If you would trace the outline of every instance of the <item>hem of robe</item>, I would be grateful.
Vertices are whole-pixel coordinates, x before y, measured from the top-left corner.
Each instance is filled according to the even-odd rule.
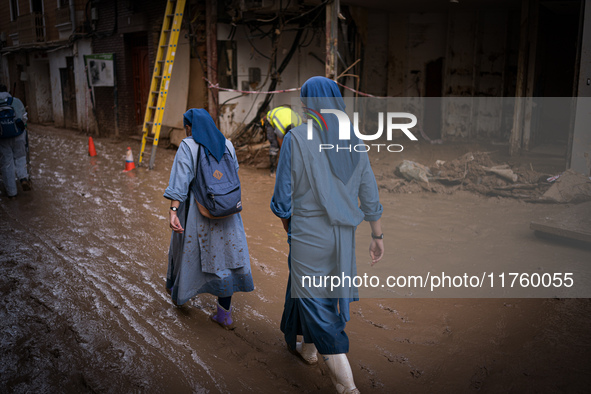
[[[251,272],[242,274],[233,273],[222,278],[218,277],[207,281],[198,288],[190,288],[182,290],[183,295],[179,299],[179,287],[174,284],[175,280],[172,278],[167,278],[166,287],[171,290],[171,299],[178,305],[182,305],[197,295],[206,293],[219,297],[229,297],[238,292],[250,292],[254,290],[254,284]]]
[[[284,307],[280,327],[288,347],[295,350],[297,335],[302,335],[306,343],[314,343],[320,354],[337,354],[349,352],[349,340],[345,330],[347,319],[346,318],[349,314],[349,303],[354,301],[350,299],[346,300],[335,298],[292,298],[291,291],[291,250],[287,260],[290,271],[287,286]]]

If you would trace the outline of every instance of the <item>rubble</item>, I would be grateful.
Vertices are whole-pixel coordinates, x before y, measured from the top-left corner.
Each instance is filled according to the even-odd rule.
[[[378,181],[379,187],[393,193],[417,193],[426,191],[435,193],[450,194],[460,190],[465,190],[489,196],[511,197],[531,202],[559,202],[558,198],[549,196],[542,199],[542,197],[552,185],[548,180],[550,175],[537,172],[527,167],[513,167],[506,163],[494,163],[488,152],[469,152],[451,161],[436,160],[434,165],[430,167],[414,162],[405,160],[397,166],[392,178],[383,176]],[[581,190],[575,192],[577,199],[581,201]],[[565,192],[561,192],[563,197]]]
[[[563,203],[580,203],[588,201],[591,201],[591,180],[583,174],[578,173],[571,169],[569,169],[560,175],[548,190],[541,196],[540,200],[544,202]]]
[[[415,162],[407,160],[404,160],[401,164],[396,167],[397,174],[401,176],[405,179],[410,181],[415,180],[420,182],[429,183],[429,179],[431,176],[431,172],[429,168]]]

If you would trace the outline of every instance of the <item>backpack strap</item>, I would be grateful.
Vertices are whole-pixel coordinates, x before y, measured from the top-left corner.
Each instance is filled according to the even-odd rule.
[[[14,98],[10,96],[2,100],[0,100],[0,107],[11,106],[12,106],[13,99]]]
[[[193,157],[195,165],[199,164],[198,163],[199,155],[201,145],[196,142],[193,138],[189,137],[187,138],[185,138],[185,139],[191,150],[193,154]],[[227,146],[229,145],[225,145],[226,152],[223,153],[229,153],[231,157],[235,160],[237,160],[236,152],[232,150]]]
[[[197,166],[198,162],[200,148],[200,144],[196,143],[196,141],[191,137],[187,138],[186,138],[182,141],[185,141],[189,147],[192,153],[195,166]],[[197,170],[195,167],[195,174],[197,174]]]
[[[233,150],[228,147],[228,145],[226,145],[226,149],[235,160],[237,160],[237,158],[236,154],[235,149]]]

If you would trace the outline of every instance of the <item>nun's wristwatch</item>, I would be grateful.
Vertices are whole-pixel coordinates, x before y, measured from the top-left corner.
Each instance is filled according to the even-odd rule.
[[[170,209],[175,212],[178,211],[178,208],[173,206],[171,206]]]
[[[373,234],[373,233],[372,231],[371,235],[373,239],[382,239],[384,238],[384,234],[382,233],[381,235],[377,236]]]

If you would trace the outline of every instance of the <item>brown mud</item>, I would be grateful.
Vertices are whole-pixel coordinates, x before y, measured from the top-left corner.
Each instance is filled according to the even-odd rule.
[[[168,202],[163,197],[175,151],[159,148],[154,171],[141,168],[123,174],[126,146],[131,145],[134,155],[139,154],[139,142],[94,139],[98,156],[90,159],[87,153],[87,137],[71,131],[32,125],[30,138],[34,189],[12,201],[0,196],[0,392],[318,392],[333,392],[324,364],[309,367],[287,351],[279,328],[287,278],[287,244],[281,224],[268,209],[274,180],[258,165],[240,168],[244,203],[243,217],[249,244],[256,291],[233,297],[237,329],[225,331],[207,318],[214,311],[215,297],[202,294],[178,309],[171,303],[164,287],[170,230],[167,224]],[[348,355],[360,392],[587,392],[591,373],[591,308],[590,299],[442,299],[366,298],[352,305],[352,318],[346,327],[352,345]],[[529,221],[567,206],[530,204],[518,200],[484,196],[459,190],[451,194],[382,192],[387,254],[375,269],[393,270],[400,265],[462,261],[485,266],[496,261],[526,260],[541,265],[570,260],[583,266],[591,261],[590,250],[537,239],[529,229]],[[420,145],[397,156],[378,155],[371,160],[378,179],[385,180],[403,158],[431,164],[437,159],[450,160],[481,148],[467,145],[434,146]],[[543,173],[560,170],[560,162],[550,166],[546,160],[536,170]],[[359,239],[368,239],[369,227],[363,224],[358,231]],[[257,164],[264,167],[266,155]],[[591,267],[581,273],[589,277]]]

